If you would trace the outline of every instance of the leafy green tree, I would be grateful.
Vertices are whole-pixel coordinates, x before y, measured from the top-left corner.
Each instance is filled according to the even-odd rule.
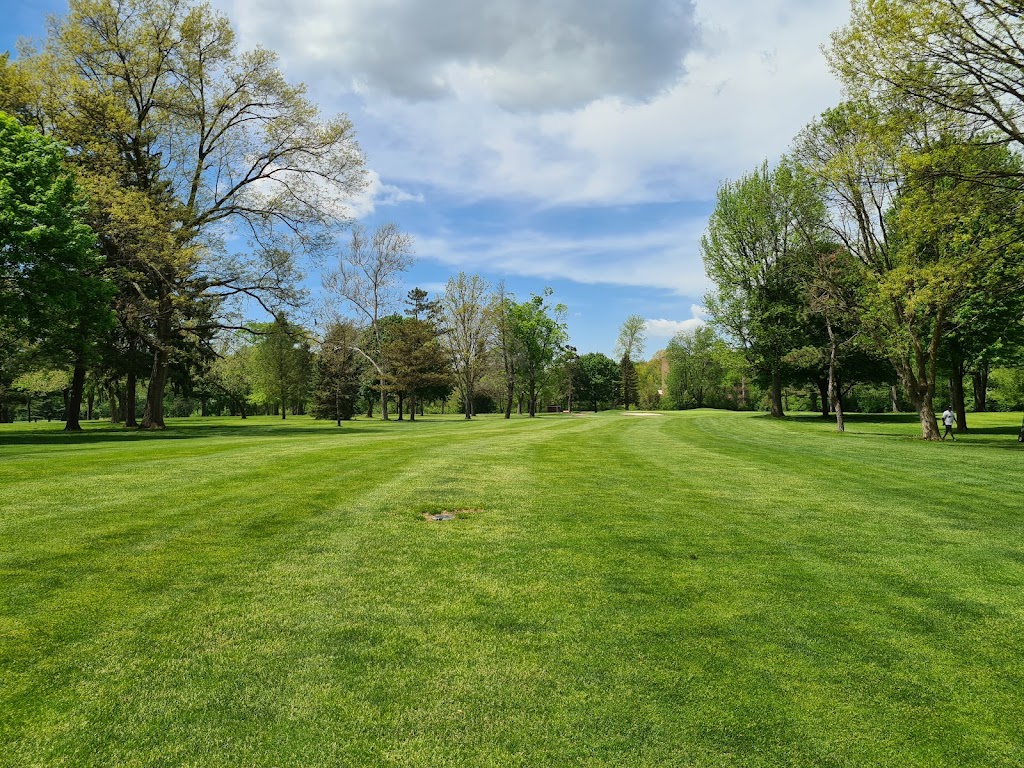
[[[724,367],[722,349],[725,345],[711,326],[703,325],[691,330],[682,332],[673,337],[665,351],[669,364],[668,393],[677,408],[701,408],[720,404],[724,385],[726,372]]]
[[[383,357],[387,362],[389,387],[401,397],[408,397],[410,401],[410,419],[415,420],[417,399],[441,388],[447,388],[451,380],[451,366],[446,353],[440,342],[437,329],[433,322],[415,317],[398,318],[388,329],[387,337],[384,343]],[[403,419],[402,404],[400,399],[398,418]]]
[[[920,419],[923,438],[939,439],[934,403],[937,377],[946,339],[965,302],[978,303],[977,294],[992,290],[1016,292],[1019,276],[996,287],[993,273],[1019,275],[1021,249],[1017,242],[1016,195],[1002,187],[977,183],[979,176],[1006,176],[1018,173],[1018,160],[1004,148],[990,143],[971,143],[952,136],[930,137],[920,115],[910,114],[901,106],[849,102],[825,113],[802,133],[795,150],[805,166],[821,180],[831,202],[831,231],[859,261],[864,325],[894,366]]]
[[[253,396],[255,372],[252,358],[254,349],[252,345],[235,345],[234,348],[224,349],[211,366],[210,379],[219,390],[227,402],[232,413],[236,412],[243,419],[247,418],[249,405]]]
[[[574,368],[574,389],[580,402],[590,404],[596,413],[602,405],[611,406],[618,397],[619,367],[612,359],[601,353],[588,353],[580,356]]]
[[[492,321],[491,325],[494,336],[493,348],[500,363],[500,374],[504,387],[504,419],[510,419],[516,390],[516,384],[521,368],[524,353],[520,336],[517,332],[518,306],[513,296],[506,292],[504,282],[500,282],[491,300],[488,311]]]
[[[812,181],[795,165],[785,161],[772,171],[766,164],[735,182],[725,182],[718,191],[716,206],[700,244],[706,271],[715,287],[705,298],[705,304],[715,324],[744,348],[753,367],[770,386],[770,412],[776,417],[783,416],[782,389],[786,370],[784,359],[789,351],[802,345],[801,333],[799,285],[795,268],[800,251],[806,248],[824,214],[823,204]]]
[[[360,393],[361,383],[365,360],[354,351],[359,342],[359,330],[353,323],[346,321],[329,323],[315,361],[313,373],[313,415],[319,419],[331,418],[340,426],[342,421],[352,419]]]
[[[619,370],[618,381],[618,395],[619,401],[628,412],[632,403],[637,405],[639,398],[639,381],[635,363],[624,351],[618,366]]]
[[[1019,85],[1024,79],[1024,11],[1019,3],[992,0],[852,0],[850,23],[833,35],[829,61],[855,96],[882,102],[913,102],[928,113],[931,124],[948,127],[950,123],[994,131],[1002,138],[1024,146],[1024,92]]]
[[[568,338],[564,319],[566,308],[561,304],[551,306],[547,301],[554,291],[547,287],[541,295],[533,295],[530,300],[516,305],[512,310],[512,332],[517,340],[520,357],[520,372],[523,379],[528,399],[529,417],[536,417],[539,387],[543,385],[544,379],[558,352]]]
[[[0,112],[0,335],[24,339],[41,355],[47,355],[55,363],[73,367],[69,407],[65,415],[67,431],[78,430],[87,366],[96,354],[95,337],[109,327],[112,319],[107,306],[112,287],[99,275],[102,262],[93,231],[84,223],[85,201],[73,175],[66,165],[66,149],[55,141],[19,124],[14,118]]]
[[[646,340],[646,321],[642,315],[634,314],[627,317],[620,329],[615,349],[617,355],[626,354],[630,359],[635,361],[641,358],[643,354]]]
[[[230,22],[209,5],[171,0],[71,0],[67,15],[53,19],[43,51],[17,60],[17,77],[34,81],[24,91],[39,98],[31,110],[48,129],[75,149],[75,159],[109,195],[92,194],[108,261],[120,260],[145,279],[135,283],[144,313],[135,327],[154,355],[143,428],[163,428],[163,396],[170,365],[180,339],[208,329],[201,325],[223,326],[233,300],[246,295],[273,307],[296,302],[294,253],[319,251],[330,239],[331,229],[348,218],[342,202],[364,184],[362,159],[346,117],[323,120],[301,86],[288,84],[277,67],[276,56],[263,48],[239,53]],[[162,237],[160,247],[149,251],[126,225],[133,217],[145,222],[149,237]],[[230,254],[224,245],[234,236],[248,239],[249,254]],[[216,312],[202,311],[198,322],[192,306],[207,301]]]
[[[256,326],[256,330],[260,335],[254,347],[251,360],[253,369],[254,396],[265,405],[279,404],[281,418],[285,420],[287,407],[292,406],[293,416],[307,395],[311,369],[311,354],[308,336],[304,329],[289,322],[283,314],[278,314],[272,323],[267,323]]]

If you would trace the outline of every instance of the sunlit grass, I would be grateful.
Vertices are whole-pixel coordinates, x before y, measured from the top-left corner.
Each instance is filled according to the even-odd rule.
[[[91,424],[84,435],[63,436],[57,423],[0,427],[0,766],[255,766],[484,766],[637,765],[834,766],[1019,765],[1024,763],[1024,498],[1024,448],[1015,442],[1020,414],[970,415],[974,432],[953,443],[921,443],[914,417],[851,417],[847,435],[812,415],[776,422],[759,415],[703,411],[638,418],[615,413],[534,419],[428,419],[412,423],[358,421],[341,427],[302,418],[180,421],[155,436]],[[450,522],[426,522],[422,512],[473,509]]]

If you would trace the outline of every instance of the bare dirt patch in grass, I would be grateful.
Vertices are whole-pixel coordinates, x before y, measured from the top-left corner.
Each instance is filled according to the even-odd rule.
[[[470,515],[484,511],[480,509],[454,509],[452,510],[445,510],[429,512],[423,512],[422,515],[425,520],[433,522],[442,522],[455,520]]]

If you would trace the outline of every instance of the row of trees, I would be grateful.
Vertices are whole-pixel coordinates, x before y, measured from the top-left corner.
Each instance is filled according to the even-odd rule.
[[[23,48],[16,60],[0,57],[0,159],[5,187],[0,242],[0,395],[29,369],[72,367],[66,429],[76,430],[88,371],[122,391],[123,400],[134,403],[137,381],[148,382],[142,428],[163,428],[167,383],[195,360],[211,354],[216,334],[239,326],[239,299],[246,297],[273,314],[297,305],[302,295],[295,287],[301,258],[322,258],[350,218],[345,202],[364,186],[363,160],[347,117],[322,118],[302,86],[288,83],[277,67],[276,55],[264,49],[239,51],[228,19],[208,5],[170,0],[71,0],[67,14],[53,19],[40,49]]]
[[[852,382],[897,379],[920,420],[923,438],[936,439],[935,399],[942,377],[948,378],[960,428],[966,428],[965,377],[974,377],[977,409],[984,410],[988,373],[994,365],[1019,364],[1024,344],[1024,173],[1020,119],[1024,109],[1019,83],[1024,67],[1024,15],[1010,5],[979,0],[896,0],[884,3],[855,0],[850,24],[835,34],[829,58],[846,86],[846,100],[807,125],[777,168],[763,167],[722,186],[702,244],[705,267],[716,288],[705,299],[714,324],[736,342],[768,392],[772,415],[783,415],[782,386],[797,377],[815,377],[843,429],[842,392]]]

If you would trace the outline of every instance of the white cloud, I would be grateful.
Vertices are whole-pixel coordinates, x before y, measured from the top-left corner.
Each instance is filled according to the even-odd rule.
[[[348,106],[374,167],[388,183],[428,185],[465,199],[526,199],[546,205],[709,200],[722,176],[734,176],[783,151],[800,127],[839,98],[839,87],[828,71],[818,47],[848,15],[847,0],[698,0],[695,18],[682,0],[602,0],[599,5],[581,0],[524,0],[481,3],[476,0],[306,0],[285,4],[263,0],[221,0],[232,5],[231,13],[248,45],[259,41],[280,51],[291,75],[309,81],[320,100]],[[515,111],[515,102],[530,102],[535,111]],[[701,47],[694,44],[698,21],[705,39]]]
[[[387,0],[296,0],[283,4],[274,0],[234,0],[232,16],[240,22],[244,34],[285,52],[288,63],[308,76],[325,70],[344,87],[360,86],[413,101],[448,97],[467,82],[502,108],[536,110],[572,108],[612,94],[630,101],[649,99],[680,78],[686,54],[697,46],[699,37],[692,0],[564,0]]]
[[[395,185],[385,184],[376,170],[369,168],[366,175],[366,186],[353,198],[344,201],[343,206],[348,216],[355,219],[362,219],[375,213],[377,206],[390,206],[408,202],[423,203],[425,198],[419,193],[413,194]]]
[[[667,289],[684,296],[702,295],[708,286],[702,263],[693,245],[705,222],[695,219],[665,228],[612,236],[590,237],[556,237],[537,232],[518,233],[499,238],[479,236],[470,237],[455,235],[440,237],[416,235],[418,257],[435,261],[451,268],[473,271],[492,271],[544,279],[566,279],[585,284],[604,284]],[[627,262],[622,259],[624,251],[632,254]]]
[[[683,321],[679,321],[664,319],[648,319],[646,322],[646,329],[649,336],[653,338],[671,338],[682,332],[688,332],[703,326],[706,323],[701,318],[693,318]]]
[[[352,207],[362,217],[379,205],[402,201],[403,189],[424,190],[430,198],[466,203],[496,200],[543,208],[710,201],[723,178],[733,178],[784,152],[799,129],[841,96],[818,48],[849,15],[847,0],[594,0],[298,0],[218,0],[238,26],[245,46],[259,42],[281,52],[287,75],[307,82],[327,113],[345,109],[351,115],[380,187]],[[707,286],[697,249],[704,222],[680,221],[678,227],[605,238],[562,238],[531,232],[497,236],[494,241],[457,234],[417,238],[420,254],[452,266],[548,278],[566,277],[583,282],[668,288],[685,297],[701,295]]]

